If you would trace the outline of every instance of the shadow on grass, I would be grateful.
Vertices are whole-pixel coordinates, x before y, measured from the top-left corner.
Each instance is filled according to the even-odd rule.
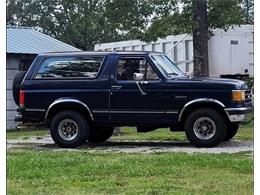
[[[111,147],[116,146],[116,147],[120,146],[125,147],[131,146],[131,147],[135,146],[150,147],[165,147],[182,146],[188,146],[192,145],[188,142],[186,141],[178,141],[174,142],[168,141],[161,142],[157,141],[119,141],[117,142],[111,141],[103,143],[98,144],[88,143],[85,144],[89,147],[97,147],[102,146],[102,147],[106,146]]]
[[[192,144],[186,141],[179,142],[181,141],[175,142],[164,142],[146,141],[107,141],[109,142],[101,143],[97,143],[95,144],[86,142],[83,146],[75,148],[78,149],[96,149],[100,148],[104,149],[108,148],[110,149],[114,147],[116,148],[120,147],[121,148],[126,148],[145,147],[156,147],[160,148],[169,147],[188,147],[193,146]],[[40,147],[42,148],[63,149],[58,146],[59,145],[53,144],[41,144]]]
[[[202,147],[197,147],[187,141],[165,142],[167,141],[162,142],[152,141],[107,141],[109,142],[95,144],[86,142],[84,145],[76,148],[75,149],[99,149],[126,148],[134,148],[143,147],[164,148],[169,148],[180,147],[187,148],[185,147],[194,148],[204,148]],[[212,148],[223,148],[227,147],[228,148],[234,148],[247,145],[246,143],[248,142],[249,146],[251,143],[251,141],[246,141],[230,140],[232,141],[222,142],[218,145]],[[62,149],[62,148],[55,144],[41,144],[40,148],[45,148]]]

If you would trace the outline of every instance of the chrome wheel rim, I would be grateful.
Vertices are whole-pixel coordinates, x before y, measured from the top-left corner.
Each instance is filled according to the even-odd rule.
[[[199,117],[195,122],[193,126],[193,130],[195,134],[199,139],[203,140],[207,140],[211,138],[215,135],[216,131],[216,125],[214,121],[211,118],[207,117]]]
[[[78,134],[78,126],[76,122],[74,120],[70,119],[66,119],[62,120],[59,124],[58,128],[58,132],[61,138],[67,141],[71,141],[71,140],[75,139],[75,138]]]

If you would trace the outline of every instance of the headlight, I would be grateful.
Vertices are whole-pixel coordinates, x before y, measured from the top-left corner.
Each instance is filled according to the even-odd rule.
[[[243,90],[232,90],[232,101],[237,102],[241,102],[245,100],[245,91]]]

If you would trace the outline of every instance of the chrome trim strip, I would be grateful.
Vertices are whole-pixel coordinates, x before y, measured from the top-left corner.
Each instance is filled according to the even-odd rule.
[[[121,114],[128,113],[132,113],[137,114],[141,113],[148,114],[164,114],[162,113],[171,114],[176,114],[179,112],[176,110],[170,110],[165,112],[163,111],[147,111],[143,110],[141,111],[137,111],[121,110],[111,110],[113,111],[105,110],[92,110],[93,113],[123,113]]]
[[[242,122],[246,121],[246,114],[239,114],[231,115],[227,114],[230,121],[231,122]]]
[[[121,114],[133,114],[131,113],[136,114],[162,114],[166,112],[162,111],[110,111],[110,113],[118,114],[116,113]]]
[[[109,113],[109,110],[92,110],[93,113]]]
[[[187,96],[183,96],[179,95],[181,96],[176,95],[175,98],[178,99],[183,99],[189,97]]]
[[[181,120],[182,115],[186,108],[192,104],[202,102],[209,102],[217,104],[224,108],[225,108],[225,105],[221,102],[219,100],[207,98],[198,98],[200,99],[195,99],[190,101],[184,105],[180,112],[178,119],[179,123]]]
[[[110,110],[112,111],[106,110],[93,110],[93,113],[105,113],[120,114],[133,114],[131,113],[136,114],[159,114],[157,113],[162,114],[166,112],[162,111],[137,111],[121,110]]]
[[[231,122],[247,122],[248,119],[250,115],[250,111],[253,111],[253,107],[242,107],[240,108],[228,108],[224,109],[228,117]],[[232,112],[235,111],[245,112],[246,113],[236,114],[231,114],[228,112]]]
[[[249,108],[242,107],[240,108],[229,108],[223,109],[226,111],[246,111],[251,109]]]
[[[45,119],[46,119],[49,113],[49,112],[53,106],[57,105],[57,104],[66,102],[77,103],[85,107],[89,113],[90,115],[90,117],[92,121],[94,120],[93,115],[89,107],[84,103],[76,99],[70,98],[58,98],[60,99],[56,99],[48,108],[46,112]]]
[[[232,92],[235,91],[242,91],[246,92],[246,90],[244,89],[235,89],[237,90],[232,90]]]
[[[177,114],[179,112],[177,111],[166,111],[166,114]]]
[[[45,112],[45,109],[39,109],[29,108],[25,108],[25,111],[40,112]]]

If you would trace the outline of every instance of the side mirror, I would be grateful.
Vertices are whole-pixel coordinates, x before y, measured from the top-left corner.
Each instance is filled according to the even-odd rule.
[[[187,72],[186,71],[185,76],[192,77],[193,75],[193,73],[191,72]]]
[[[134,79],[134,80],[138,81],[143,80],[144,76],[144,74],[140,73],[134,73],[133,77]]]

